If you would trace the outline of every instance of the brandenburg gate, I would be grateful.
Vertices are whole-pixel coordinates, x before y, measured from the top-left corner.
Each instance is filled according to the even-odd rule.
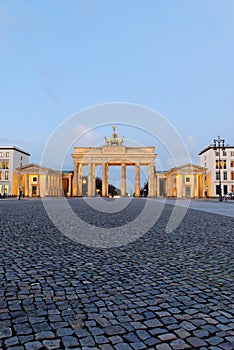
[[[124,138],[119,139],[118,135],[116,132],[116,127],[113,126],[113,133],[111,138],[109,139],[105,136],[105,145],[99,148],[91,147],[75,147],[72,155],[74,164],[73,189],[73,196],[82,196],[82,166],[88,166],[88,197],[96,196],[96,166],[102,166],[102,197],[108,196],[108,170],[109,166],[121,166],[121,196],[126,196],[126,166],[135,166],[135,195],[140,197],[140,166],[148,166],[148,196],[153,197],[155,196],[154,162],[156,155],[154,152],[154,147],[127,147],[123,145]]]

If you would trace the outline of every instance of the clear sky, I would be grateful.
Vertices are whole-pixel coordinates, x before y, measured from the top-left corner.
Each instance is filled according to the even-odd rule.
[[[156,110],[172,124],[181,135],[189,149],[193,161],[199,163],[198,153],[220,134],[228,143],[234,146],[234,0],[228,0],[102,0],[39,0],[9,0],[0,2],[0,116],[1,120],[0,145],[15,145],[30,152],[32,162],[38,163],[45,143],[58,125],[70,116],[83,109],[98,104],[110,102],[127,102],[139,104]],[[140,140],[147,145],[148,139],[139,135]],[[138,136],[135,132],[136,143]]]

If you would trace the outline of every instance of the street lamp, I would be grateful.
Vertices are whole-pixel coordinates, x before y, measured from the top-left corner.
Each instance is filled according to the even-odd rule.
[[[225,140],[220,138],[220,136],[219,135],[217,140],[216,138],[214,141],[214,150],[217,150],[218,148],[218,155],[219,159],[218,159],[219,181],[219,201],[223,201],[222,195],[221,178],[221,171],[220,162],[221,164],[220,157],[220,149],[225,150],[225,146],[224,144]]]

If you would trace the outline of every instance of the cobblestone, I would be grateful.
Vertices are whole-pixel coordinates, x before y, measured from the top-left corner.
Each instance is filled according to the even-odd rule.
[[[234,349],[234,319],[232,276],[233,266],[230,258],[233,248],[233,218],[189,209],[183,221],[174,232],[165,234],[165,230],[172,207],[166,204],[158,222],[142,237],[128,245],[119,248],[99,249],[83,246],[62,235],[51,223],[39,199],[18,201],[8,199],[0,202],[0,348],[4,350],[65,350],[71,349],[92,350],[96,349],[105,350],[171,350],[183,349],[216,350],[220,349],[229,350]],[[120,213],[103,213],[95,211],[82,199],[68,199],[74,212],[92,225],[110,227],[122,225],[134,219],[143,209],[144,199],[133,199],[130,205]]]

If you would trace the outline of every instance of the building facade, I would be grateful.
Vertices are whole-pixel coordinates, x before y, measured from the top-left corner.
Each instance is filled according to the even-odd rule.
[[[206,168],[206,174],[205,185],[208,198],[209,197],[219,197],[219,186],[221,180],[221,190],[222,196],[230,192],[234,192],[234,146],[229,145],[219,148],[215,147],[215,145],[211,144],[199,153],[200,159],[200,165]]]
[[[16,195],[18,191],[18,184],[17,173],[16,168],[23,166],[29,163],[30,154],[29,153],[14,146],[0,146],[0,196]]]
[[[75,147],[73,155],[72,155],[74,163],[73,190],[72,189],[73,196],[82,196],[82,166],[88,166],[88,187],[87,194],[89,197],[96,196],[96,166],[102,166],[102,191],[101,195],[104,197],[109,196],[108,189],[108,180],[109,166],[121,166],[121,177],[120,181],[121,185],[121,196],[123,197],[127,195],[126,188],[126,168],[129,166],[134,166],[135,188],[135,196],[140,197],[140,166],[147,166],[148,170],[148,195],[151,197],[155,197],[154,161],[156,156],[154,152],[154,147],[127,147],[121,144],[113,145],[107,145],[99,148],[82,147]]]
[[[17,169],[18,175],[18,191],[17,195],[21,194],[22,196],[29,197],[44,197],[49,196],[54,197],[63,196],[62,179],[62,173],[58,171],[45,167],[35,164],[28,164]]]
[[[180,198],[201,198],[205,196],[205,175],[206,169],[201,166],[193,164],[186,164],[173,168],[166,172],[165,176],[166,178],[166,193],[167,197]]]

